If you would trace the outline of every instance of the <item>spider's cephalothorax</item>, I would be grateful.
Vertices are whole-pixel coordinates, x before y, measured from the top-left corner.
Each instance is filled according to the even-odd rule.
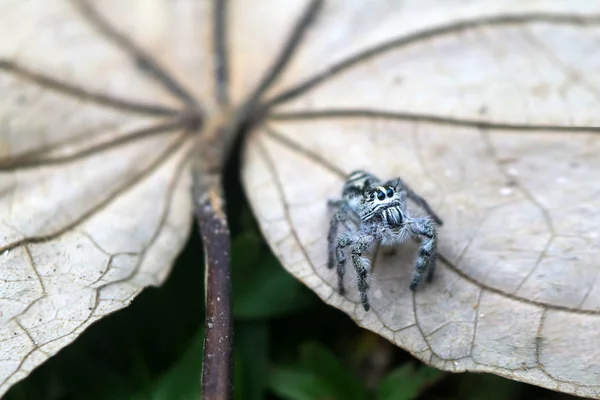
[[[367,292],[369,287],[368,279],[369,263],[361,254],[378,244],[389,245],[400,243],[410,237],[417,237],[421,239],[421,244],[410,289],[415,290],[425,276],[428,282],[432,279],[435,268],[437,238],[436,225],[441,225],[442,221],[432,210],[424,199],[419,196],[413,191],[399,178],[384,182],[368,172],[357,170],[349,175],[342,191],[342,200],[329,200],[329,205],[336,210],[331,220],[328,237],[329,249],[328,268],[332,268],[337,264],[338,288],[341,295],[345,292],[343,280],[345,269],[346,256],[345,249],[349,246],[353,265],[357,273],[358,284],[362,305],[367,312],[370,308]],[[428,216],[422,217],[412,217],[405,206],[408,198],[424,209]],[[338,235],[339,225],[346,227],[346,232]]]

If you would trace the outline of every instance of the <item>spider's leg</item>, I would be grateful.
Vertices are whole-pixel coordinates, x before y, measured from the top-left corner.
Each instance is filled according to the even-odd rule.
[[[442,226],[443,222],[439,216],[434,212],[425,199],[420,196],[415,192],[400,178],[396,178],[385,183],[385,185],[391,185],[396,187],[401,190],[405,191],[408,198],[412,200],[428,214],[433,218],[437,225]]]
[[[327,202],[328,207],[331,209],[338,209],[344,205],[345,203],[346,205],[346,200],[340,199],[329,199]]]
[[[368,249],[374,241],[374,237],[370,233],[361,232],[358,233],[351,250],[353,265],[357,273],[358,287],[361,299],[361,302],[365,311],[369,311],[370,305],[367,294],[369,287],[368,277],[369,267],[369,263],[362,257],[362,253]]]
[[[426,280],[427,283],[431,283],[433,281],[434,273],[435,275],[436,263],[436,258],[438,258],[434,255],[432,258],[429,268],[427,273]]]
[[[344,200],[338,200],[332,205],[333,201],[330,201],[329,205],[333,207],[337,207],[338,209],[331,218],[327,240],[328,240],[329,253],[327,266],[330,270],[334,265],[335,247],[335,242],[337,238],[338,233],[339,225],[343,223],[346,228],[349,228],[348,215],[349,210],[347,204]]]
[[[344,251],[345,248],[353,243],[352,236],[350,233],[344,233],[338,240],[335,250],[337,265],[338,287],[338,291],[342,296],[345,292],[344,284],[343,280],[345,272],[345,267],[346,257]]]
[[[432,280],[435,267],[435,263],[437,246],[437,234],[435,225],[428,217],[422,217],[420,218],[411,218],[408,222],[408,228],[412,233],[423,237],[419,250],[419,255],[416,262],[414,275],[410,287],[411,290],[415,290],[421,282],[425,273],[427,273],[426,278],[428,281]]]

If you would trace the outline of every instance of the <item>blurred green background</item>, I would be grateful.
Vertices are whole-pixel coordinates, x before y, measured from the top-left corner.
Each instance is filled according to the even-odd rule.
[[[296,400],[358,400],[459,399],[463,400],[554,399],[575,399],[570,396],[486,374],[450,374],[427,367],[407,353],[374,334],[358,327],[343,313],[326,305],[285,271],[271,253],[261,236],[245,199],[238,176],[239,165],[234,161],[229,167],[226,177],[229,219],[233,238],[233,260],[232,264],[235,325],[235,400],[277,399]],[[195,229],[166,283],[160,288],[147,288],[129,307],[110,316],[93,325],[74,342],[10,390],[4,399],[13,400],[127,399],[182,400],[199,398],[203,329],[203,260],[199,232]]]

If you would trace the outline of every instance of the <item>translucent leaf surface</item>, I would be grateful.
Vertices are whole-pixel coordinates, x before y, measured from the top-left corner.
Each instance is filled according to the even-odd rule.
[[[245,188],[264,235],[286,269],[317,293],[323,300],[349,314],[359,324],[382,335],[429,364],[450,371],[485,371],[576,395],[600,398],[600,348],[596,343],[600,326],[599,237],[600,207],[600,145],[599,128],[600,6],[590,1],[497,2],[493,1],[450,2],[441,1],[377,1],[366,7],[362,1],[327,2],[290,66],[269,93],[274,109],[268,119],[247,139],[243,172]],[[370,294],[372,310],[365,313],[358,299],[352,267],[348,265],[346,297],[337,294],[335,270],[327,270],[328,198],[338,197],[346,174],[360,167],[387,179],[400,176],[428,200],[446,222],[440,232],[439,265],[435,281],[414,293],[408,290],[416,254],[414,245],[405,244],[394,253],[379,251],[373,261],[374,280]],[[266,47],[247,47],[244,58],[255,61]],[[237,33],[251,42],[255,37],[248,32]],[[278,34],[264,39],[275,47]]]
[[[34,368],[69,343],[94,321],[127,305],[144,286],[161,284],[189,233],[191,212],[188,166],[189,144],[183,128],[159,109],[145,110],[143,104],[160,104],[158,108],[177,107],[177,102],[160,81],[131,61],[131,52],[103,30],[97,19],[110,15],[114,27],[129,38],[133,38],[163,64],[178,63],[173,73],[177,74],[191,67],[200,78],[206,63],[201,52],[193,59],[170,44],[194,27],[180,23],[180,16],[192,12],[200,22],[205,13],[201,8],[182,2],[175,6],[159,1],[120,2],[110,1],[95,2],[98,10],[90,9],[83,2],[2,0],[0,4],[0,186],[0,395]]]

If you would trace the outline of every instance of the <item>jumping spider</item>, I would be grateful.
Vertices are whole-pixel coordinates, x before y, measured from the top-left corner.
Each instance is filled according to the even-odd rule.
[[[424,199],[419,196],[399,178],[384,182],[368,172],[357,170],[349,175],[343,187],[342,199],[328,201],[329,207],[336,210],[331,220],[328,237],[329,251],[328,268],[334,268],[334,258],[337,263],[338,289],[341,295],[345,292],[343,279],[346,259],[345,248],[350,247],[353,265],[356,270],[361,301],[365,311],[369,311],[370,307],[367,292],[369,288],[368,277],[370,266],[368,260],[362,257],[363,252],[371,250],[375,245],[391,245],[401,243],[410,237],[422,239],[410,289],[415,291],[425,274],[428,282],[432,280],[435,268],[437,240],[436,224],[442,226],[442,221],[433,211]],[[430,216],[414,217],[409,214],[406,205],[407,198],[412,200]],[[338,230],[341,223],[348,231],[338,235]]]

